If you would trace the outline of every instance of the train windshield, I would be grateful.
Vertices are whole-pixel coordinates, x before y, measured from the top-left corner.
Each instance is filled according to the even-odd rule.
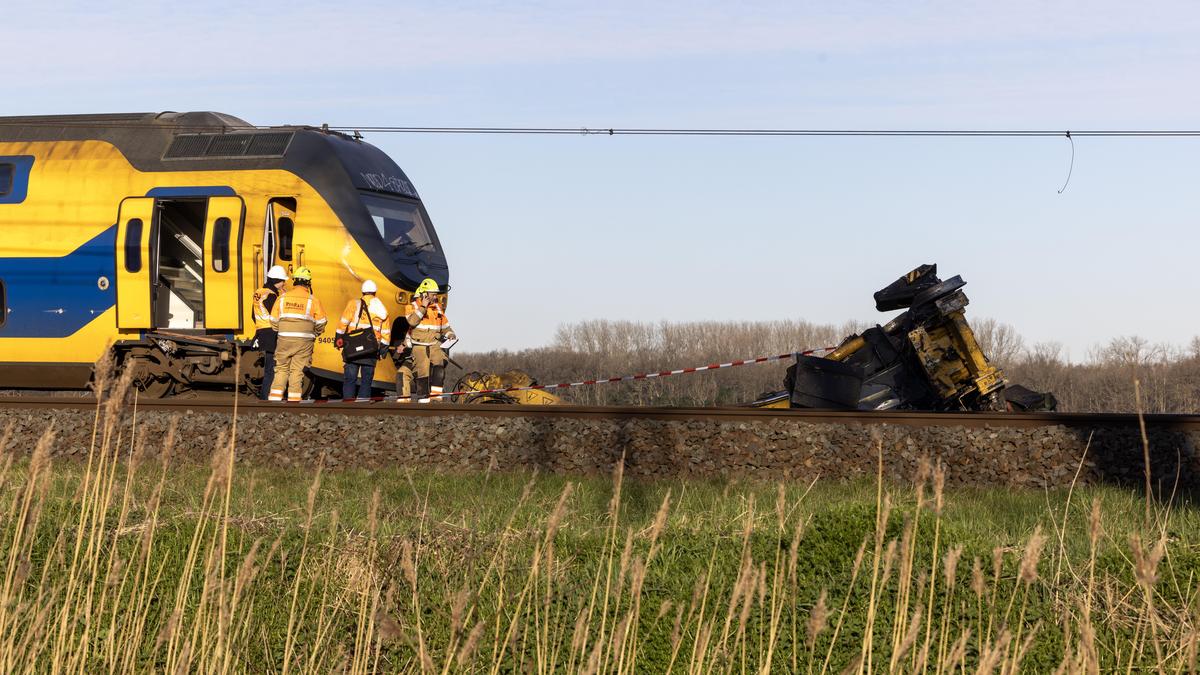
[[[385,198],[363,193],[362,198],[383,242],[392,250],[393,258],[413,258],[423,251],[437,250],[437,241],[419,203],[406,200]]]

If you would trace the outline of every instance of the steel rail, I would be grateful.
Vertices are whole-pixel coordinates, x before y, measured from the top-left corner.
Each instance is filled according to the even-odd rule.
[[[256,400],[238,399],[238,414],[289,414],[429,417],[463,415],[502,418],[534,418],[651,419],[656,420],[746,422],[786,420],[812,424],[885,424],[924,427],[1008,427],[1029,428],[1059,426],[1078,427],[1137,427],[1138,415],[1130,413],[1016,413],[889,411],[859,411],[730,407],[621,407],[558,405],[554,406],[479,404],[398,404],[391,402],[268,403]],[[233,397],[137,401],[139,411],[233,413]],[[96,401],[89,397],[66,397],[17,396],[0,398],[0,409],[21,409],[43,411],[95,409]],[[1150,414],[1143,417],[1147,427],[1200,432],[1200,414]]]

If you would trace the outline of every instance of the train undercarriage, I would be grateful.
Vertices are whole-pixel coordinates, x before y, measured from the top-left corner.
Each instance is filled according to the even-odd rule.
[[[133,385],[147,397],[162,398],[194,389],[236,389],[249,393],[256,392],[263,375],[263,360],[261,352],[249,349],[248,344],[217,337],[185,335],[169,332],[150,332],[142,340],[117,342],[113,347],[118,365],[133,368]],[[306,375],[306,394],[312,394],[317,384],[316,378]]]

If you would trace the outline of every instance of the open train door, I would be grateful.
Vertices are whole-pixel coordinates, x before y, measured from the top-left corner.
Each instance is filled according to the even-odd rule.
[[[242,326],[241,247],[245,207],[241,197],[211,197],[208,202],[205,221],[203,251],[204,269],[204,313],[206,329],[229,330],[240,332]]]
[[[293,241],[295,229],[296,199],[288,197],[277,197],[270,200],[268,208],[268,220],[264,240],[265,262],[264,274],[266,269],[273,265],[281,265],[291,273],[294,264],[302,265],[304,261],[298,260],[293,249]]]
[[[146,329],[152,327],[152,276],[154,264],[150,254],[155,212],[155,198],[137,197],[123,200],[119,208],[115,251],[116,259],[117,327],[121,329]]]

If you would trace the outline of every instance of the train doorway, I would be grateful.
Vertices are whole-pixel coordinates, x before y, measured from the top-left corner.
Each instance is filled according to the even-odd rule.
[[[205,297],[203,252],[206,200],[171,199],[157,201],[158,226],[153,258],[153,286],[154,306],[152,327],[180,330],[205,329],[204,301]]]
[[[118,227],[117,256],[118,327],[124,329],[168,329],[174,331],[240,331],[242,326],[241,260],[244,208],[241,198],[224,196],[204,198],[128,198],[122,204]]]

